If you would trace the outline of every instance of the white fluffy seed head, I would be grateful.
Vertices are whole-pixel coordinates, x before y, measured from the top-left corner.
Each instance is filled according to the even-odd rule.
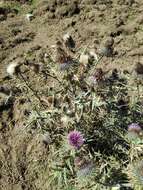
[[[46,58],[48,58],[49,57],[47,53],[45,53],[44,56]]]
[[[12,63],[10,63],[7,67],[7,71],[8,75],[13,76],[15,74],[18,67],[18,63],[14,62]]]
[[[85,54],[81,54],[80,57],[79,62],[85,65],[87,65],[88,64],[90,59],[89,55]]]
[[[64,42],[65,42],[71,38],[69,37],[71,37],[68,33],[64,35],[63,38]]]
[[[29,13],[27,15],[26,13],[26,18],[29,22],[30,21],[33,19],[33,14]]]

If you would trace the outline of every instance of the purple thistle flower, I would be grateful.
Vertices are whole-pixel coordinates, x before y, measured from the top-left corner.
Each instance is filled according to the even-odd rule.
[[[69,144],[75,148],[78,149],[82,146],[85,140],[83,137],[84,136],[80,133],[82,132],[77,131],[73,130],[75,131],[71,131],[68,135],[67,137],[68,139]]]
[[[133,123],[128,126],[128,130],[129,132],[140,133],[142,130],[141,126],[136,123]]]

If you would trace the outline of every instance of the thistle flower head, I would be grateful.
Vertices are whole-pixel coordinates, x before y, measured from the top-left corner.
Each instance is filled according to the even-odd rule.
[[[71,57],[65,50],[62,46],[62,43],[59,41],[57,41],[56,45],[55,60],[58,64],[60,69],[61,70],[65,70],[69,69],[69,68],[73,63],[73,59]]]
[[[68,135],[67,138],[70,145],[74,147],[75,149],[79,149],[83,144],[85,140],[83,137],[84,136],[80,133],[82,132],[77,131],[73,130],[75,131],[71,131]]]
[[[140,125],[136,123],[133,123],[129,125],[128,128],[129,133],[130,132],[137,133],[137,134],[141,132],[142,130],[142,129]]]

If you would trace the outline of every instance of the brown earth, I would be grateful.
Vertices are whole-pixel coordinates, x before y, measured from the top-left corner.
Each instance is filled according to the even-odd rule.
[[[25,63],[23,70],[27,75],[25,80],[30,81],[31,86],[36,90],[40,90],[41,94],[45,94],[53,84],[50,78],[46,79],[38,74],[36,74],[35,66],[33,70],[33,62],[39,67],[43,68],[46,61],[45,53],[50,54],[51,45],[55,43],[56,39],[69,32],[76,42],[76,49],[83,47],[95,48],[98,51],[103,45],[105,40],[110,36],[114,38],[114,56],[110,58],[103,58],[101,67],[106,71],[115,69],[116,68],[121,71],[132,72],[137,62],[143,63],[143,0],[106,0],[105,2],[101,0],[77,0],[73,1],[63,0],[40,0],[32,5],[25,0],[20,0],[20,10],[7,8],[2,8],[6,1],[0,2],[0,94],[0,144],[0,165],[1,169],[0,176],[0,189],[5,190],[5,189],[10,190],[35,189],[29,182],[31,180],[36,180],[36,174],[32,177],[33,174],[29,174],[32,179],[26,179],[22,172],[24,173],[27,161],[28,166],[35,167],[30,165],[32,154],[39,162],[41,158],[41,154],[45,157],[47,150],[42,148],[38,140],[36,134],[21,134],[17,128],[24,124],[31,109],[31,102],[36,102],[32,92],[28,93],[23,81],[12,79],[7,76],[6,69],[7,65],[13,61],[17,61],[19,64],[27,62],[31,67],[30,71]],[[26,14],[32,10],[34,18],[30,21],[26,20]],[[24,159],[26,155],[30,155],[26,161],[20,160],[22,154]],[[12,91],[12,96],[9,98],[9,92]],[[9,173],[6,174],[7,168],[9,168]],[[27,188],[25,187],[25,183],[29,184]],[[6,106],[3,102],[8,101]],[[14,125],[17,129],[12,129]],[[3,162],[5,162],[5,167],[3,167]],[[18,160],[21,165],[18,166]],[[32,143],[36,141],[36,145]],[[11,171],[12,167],[14,171]]]

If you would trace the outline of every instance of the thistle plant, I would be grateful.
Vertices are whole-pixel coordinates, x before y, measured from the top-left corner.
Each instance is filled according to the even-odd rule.
[[[34,93],[39,101],[32,102],[34,109],[30,113],[27,119],[26,127],[32,134],[34,130],[42,135],[42,146],[48,150],[46,172],[48,188],[63,189],[68,189],[68,187],[80,189],[111,189],[111,187],[124,187],[123,183],[126,175],[127,164],[134,159],[131,155],[135,154],[135,149],[132,142],[126,138],[127,134],[132,133],[141,138],[142,128],[141,126],[143,122],[142,117],[142,105],[137,100],[133,103],[129,93],[129,87],[133,90],[130,85],[127,77],[123,74],[121,75],[115,68],[113,72],[106,72],[102,66],[102,61],[104,58],[108,59],[109,53],[113,52],[113,41],[108,39],[108,44],[104,44],[110,49],[110,52],[102,52],[102,55],[95,55],[95,52],[90,54],[87,47],[82,52],[80,50],[76,52],[76,47],[72,48],[69,36],[64,36],[63,40],[58,40],[55,47],[56,51],[54,52],[55,56],[49,56],[49,59],[45,60],[43,69],[40,74],[39,81],[44,80],[42,88],[38,91],[33,88],[29,81],[24,81],[31,89],[28,88],[27,96],[31,96],[30,90]],[[117,176],[113,175],[115,166],[121,166]],[[81,178],[85,178],[85,183],[82,182]],[[135,145],[141,146],[141,142]],[[41,100],[44,105],[42,107]]]

